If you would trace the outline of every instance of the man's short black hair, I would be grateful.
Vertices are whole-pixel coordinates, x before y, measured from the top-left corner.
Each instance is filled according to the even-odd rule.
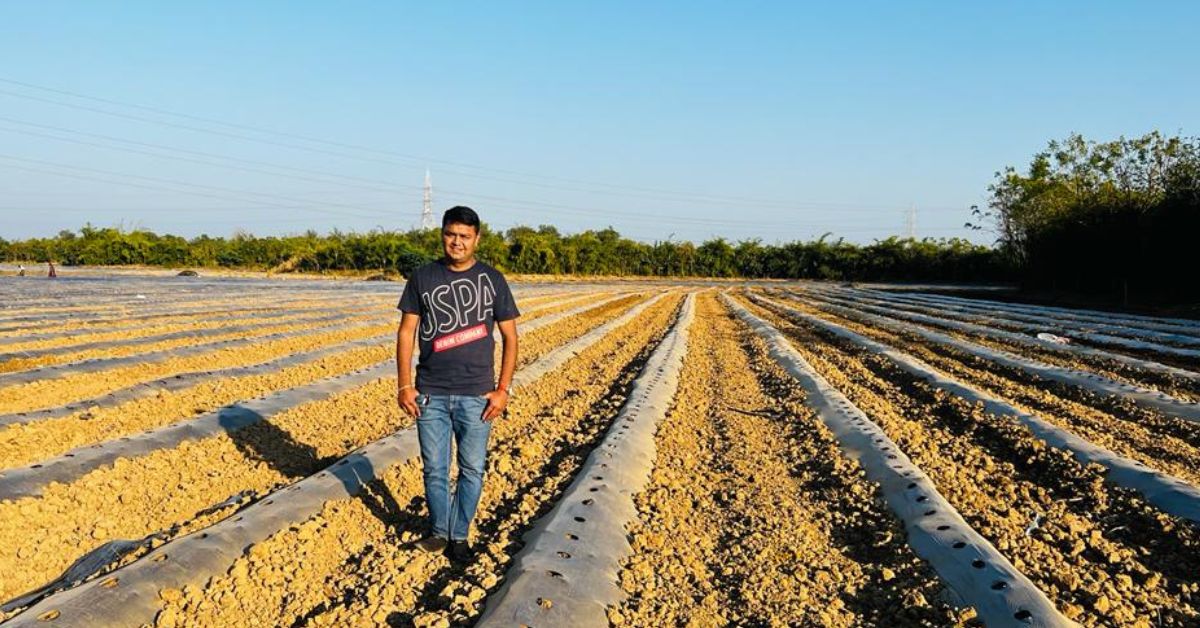
[[[443,229],[450,224],[455,223],[462,224],[473,227],[477,234],[480,230],[480,220],[478,215],[472,208],[465,206],[455,206],[445,211],[442,221],[442,227]]]

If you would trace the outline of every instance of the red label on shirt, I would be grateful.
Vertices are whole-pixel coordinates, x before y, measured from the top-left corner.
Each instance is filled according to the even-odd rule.
[[[433,341],[433,348],[434,352],[439,352],[479,340],[487,336],[487,325],[482,323],[481,324],[438,338]]]

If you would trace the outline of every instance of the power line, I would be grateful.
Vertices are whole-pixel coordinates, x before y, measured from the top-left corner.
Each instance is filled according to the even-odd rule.
[[[205,155],[221,159],[262,164],[270,167],[293,170],[311,174],[307,177],[238,166],[234,166],[155,152],[117,146],[106,146],[101,144],[30,131],[0,127],[1,130],[48,138],[60,141],[109,149],[230,169],[237,171],[253,172],[307,181],[315,180],[311,176],[325,174],[316,171],[292,168],[264,162],[227,158],[214,154],[128,140],[35,123],[27,123],[0,116],[0,120],[26,124],[89,136],[102,137],[120,142]],[[675,223],[736,226],[743,223],[744,219],[731,219],[727,220],[673,215],[658,215],[641,212],[624,212],[607,208],[587,207],[527,200],[484,194],[470,193],[459,190],[448,190],[453,194],[486,200],[492,202],[511,203],[510,208],[528,211],[537,206],[551,208],[556,212],[573,214],[619,216],[640,219],[653,219]],[[395,191],[388,188],[353,184],[341,184],[350,187],[388,192]],[[772,223],[786,226],[805,224],[787,220],[779,220]],[[166,181],[178,185],[196,185],[178,181]],[[263,194],[250,191],[233,191],[238,193]],[[121,174],[101,171],[108,176]],[[69,167],[62,164],[53,164],[59,167]],[[222,191],[231,191],[226,188],[216,188]],[[137,175],[128,175],[145,179]],[[405,186],[393,186],[397,189]],[[345,204],[333,204],[345,207]]]
[[[0,154],[0,159],[22,162],[90,173],[149,181],[155,185],[108,179],[87,175],[4,164],[0,166],[27,171],[151,190],[180,193],[245,203],[245,197],[229,195],[239,193],[238,190],[143,176],[75,166]],[[297,209],[319,214],[330,214],[372,219],[389,217],[389,212],[379,211],[375,214],[363,214],[302,205],[286,205],[254,198],[252,202],[260,203],[275,209]],[[697,218],[688,223],[695,227],[720,228],[724,231],[744,232],[759,229],[761,225],[739,221],[717,221]],[[573,214],[594,217],[595,212],[591,210],[576,210],[570,207],[554,206],[547,208],[530,207],[521,205],[523,211],[558,216],[564,214]],[[824,221],[808,222],[788,222],[787,227],[829,232],[828,222]],[[634,215],[625,219],[637,223],[661,225],[658,218]],[[852,233],[875,232],[880,230],[872,227],[862,228],[844,227],[834,230],[838,233]],[[217,195],[211,192],[164,187],[163,183],[216,191]],[[251,192],[250,194],[277,198],[294,202],[298,201],[289,197]],[[680,221],[673,221],[670,225],[678,227]],[[501,208],[505,207],[505,203],[493,203]],[[139,211],[155,211],[149,208]]]
[[[160,108],[99,97],[0,77],[0,82],[96,102],[123,107],[184,119],[254,132],[262,134],[293,139],[407,160],[438,164],[526,177],[560,181],[574,184],[621,189],[627,189],[692,198],[699,198],[694,194],[632,186],[620,186],[604,182],[591,182],[582,180],[562,178],[466,163],[405,154],[394,151],[352,144],[269,129],[172,111]],[[0,92],[13,96],[30,98],[67,106],[80,107],[56,101],[0,90]],[[110,115],[121,115],[136,120],[171,125],[164,122],[126,116],[92,108],[84,109]],[[793,206],[791,202],[758,199],[757,202]],[[726,196],[725,201],[745,201],[750,200]],[[202,132],[214,132],[192,127],[179,127]]]
[[[161,144],[144,142],[108,135],[92,133],[58,126],[31,122],[0,116],[0,121],[50,130],[126,144],[193,155],[215,159],[294,172],[308,176],[308,181],[314,176],[342,179],[360,184],[367,184],[365,188],[389,192],[417,190],[419,186],[397,184],[385,181],[349,175],[338,174],[257,160],[253,160]],[[16,129],[3,129],[12,132],[41,136],[68,142],[85,143],[80,141]],[[87,144],[97,147],[116,150],[129,150],[101,144]],[[143,153],[150,155],[167,158],[178,159],[182,158],[154,153]],[[333,184],[348,185],[338,181],[328,181]],[[258,170],[254,171],[274,175],[278,174]],[[200,161],[209,165],[219,165]]]
[[[54,130],[89,137],[94,137],[131,145],[152,147],[157,149],[198,155],[240,163],[245,163],[302,173],[306,176],[293,175],[255,168],[236,166],[119,146],[113,146],[31,131],[0,127],[1,130],[77,144],[211,166],[246,172],[251,172],[299,180],[331,183],[351,188],[390,192],[406,189],[416,189],[416,186],[405,186],[365,178],[334,174],[255,160],[249,160],[210,153],[92,133],[51,125],[28,122],[0,116],[1,121]],[[623,212],[609,208],[584,208],[557,203],[550,203],[473,193],[450,189],[449,193],[489,200],[505,201],[527,205],[537,205],[610,215],[622,215],[641,218],[648,215],[644,212]],[[698,220],[693,217],[665,215],[651,215],[663,220],[688,222]],[[724,221],[709,219],[700,219],[712,223],[738,224],[742,219]],[[348,183],[331,179],[346,179],[355,183]],[[772,221],[788,225],[788,221]],[[364,182],[371,185],[364,185],[357,182]],[[865,211],[862,207],[856,211]]]
[[[285,206],[278,203],[264,206],[225,207],[186,207],[174,206],[152,207],[127,207],[113,208],[45,206],[24,205],[18,206],[0,206],[0,210],[33,211],[41,212],[56,211],[77,212],[116,211],[168,213],[172,214],[194,212],[234,211],[243,212],[268,209],[291,209],[321,213],[329,213],[321,207],[301,206]],[[226,196],[119,181],[114,181],[93,177],[4,164],[0,166],[4,167],[93,181],[97,181],[154,190],[164,190],[221,199],[237,200]],[[874,233],[885,237],[894,235],[877,226],[845,227],[836,230],[835,235]],[[306,222],[310,219],[283,219],[272,217],[244,216],[243,218],[252,222],[268,222],[272,224]],[[793,226],[816,234],[830,231],[828,223],[820,221]],[[753,232],[759,228],[756,224],[743,223],[721,229],[726,235],[730,232]],[[488,222],[492,228],[501,230],[517,226],[531,227],[535,225],[507,222]],[[925,231],[932,233],[948,234],[962,234],[962,228],[942,228]],[[634,237],[635,231],[623,230],[625,237]],[[642,240],[654,240],[658,237],[643,237]],[[548,213],[558,213],[551,210],[539,210]],[[724,234],[712,234],[706,237],[720,236]],[[695,225],[700,228],[706,225]]]
[[[713,204],[727,206],[732,203],[782,209],[820,208],[831,209],[869,209],[857,204],[806,202],[714,195],[699,195],[692,193],[558,177],[405,154],[395,151],[335,141],[230,122],[63,90],[0,77],[0,82],[91,101],[271,136],[280,137],[414,162],[433,163],[452,167],[567,183],[575,185],[606,188],[607,191],[498,178],[484,175],[461,173],[466,176],[510,183],[578,192],[621,195],[648,198],[653,200]],[[321,153],[345,158],[395,164],[390,161],[253,137],[115,112],[1,89],[1,94],[143,122],[299,150]],[[960,208],[934,208],[952,211],[964,211]]]
[[[131,148],[108,145],[25,130],[0,127],[0,131],[15,133],[69,143],[148,156],[163,159],[167,159],[226,169],[235,171],[262,174],[307,182],[328,183],[355,188],[394,193],[398,190],[358,184],[348,184],[324,178],[313,178],[323,176],[321,172],[271,165],[271,167],[284,168],[308,174],[290,174],[270,171],[261,168],[242,166],[233,166],[217,162]]]
[[[283,209],[320,211],[321,207],[312,205],[299,205],[289,206],[281,205],[259,206],[187,206],[167,205],[151,207],[124,206],[104,207],[58,206],[44,206],[32,204],[28,205],[0,205],[0,211],[65,212],[120,212],[165,211],[186,213],[191,212],[245,212]],[[29,169],[27,170],[50,174],[64,174],[47,171]],[[0,167],[16,168],[1,163]],[[187,192],[182,190],[174,190],[178,192]]]
[[[416,186],[403,186],[371,179],[215,154],[183,148],[150,143],[7,118],[0,118],[11,123],[53,130],[128,145],[119,147],[19,129],[2,129],[7,131],[111,150],[118,150],[146,155],[155,158],[173,159],[211,166],[303,180],[330,183],[347,187],[375,190],[391,193],[403,188],[412,189]],[[827,203],[803,203],[747,198],[689,194],[657,189],[552,177],[440,160],[425,159],[430,162],[554,181],[565,181],[572,184],[604,187],[609,190],[591,190],[525,181],[515,181],[477,174],[464,175],[476,178],[505,181],[512,183],[594,194],[613,194],[679,202],[712,203],[726,206],[730,203],[766,203],[794,209],[802,205],[827,208],[839,212],[871,211],[867,206]],[[615,217],[637,222],[658,221],[672,225],[687,224],[738,230],[746,228],[745,218],[725,220],[692,216],[678,216],[622,211],[606,208],[586,207],[448,190],[452,194],[481,199],[514,209],[535,213],[584,215],[591,218],[602,217]],[[418,158],[395,152],[268,130],[128,103],[106,99],[0,78],[3,82],[113,105],[128,107],[165,115],[280,137],[294,138],[302,141],[414,160]],[[0,90],[1,94],[137,121],[287,148],[327,154],[343,157],[392,164],[396,162],[315,148],[296,144],[273,141],[189,125],[185,125],[18,93]],[[282,199],[291,202],[302,202],[297,199],[279,195],[195,184],[177,180],[161,179],[94,169],[80,168],[84,171],[119,177],[130,177],[142,180],[219,191],[221,195],[199,194],[213,198],[234,199],[229,194],[248,194],[253,196]],[[75,178],[148,189],[179,193],[198,194],[194,191],[142,185],[75,175]],[[129,146],[138,146],[249,165],[255,167],[235,166],[204,160],[130,148]],[[809,227],[828,227],[828,221],[822,221],[818,224],[796,221],[771,220],[770,226]],[[377,210],[332,202],[323,203],[324,209],[302,207],[307,211],[334,214],[328,207]],[[58,168],[79,168],[63,164],[31,160],[31,163],[39,163]],[[966,211],[960,208],[932,208],[936,211]],[[839,233],[861,231],[851,228],[836,229]],[[343,212],[340,214],[364,218],[368,216]],[[41,171],[58,176],[69,176],[64,173]],[[285,171],[279,172],[264,170],[258,166]],[[276,203],[271,204],[277,208],[289,207]],[[307,176],[290,175],[285,172],[299,173]]]
[[[300,203],[304,201],[290,197],[197,184],[180,181],[122,173],[7,155],[0,154],[0,159],[33,164],[110,176],[114,176],[160,183],[212,190],[222,193],[243,194],[279,199],[294,203]],[[67,177],[162,191],[190,194],[240,202],[246,202],[244,197],[176,189],[152,185],[146,185],[76,174],[4,164],[0,166],[28,171]],[[346,216],[362,218],[378,218],[382,216],[332,210],[327,208],[318,211]],[[294,205],[283,205],[260,200],[255,201],[279,208],[288,209]],[[371,209],[361,207],[347,206],[353,209]],[[337,208],[341,204],[333,204]]]

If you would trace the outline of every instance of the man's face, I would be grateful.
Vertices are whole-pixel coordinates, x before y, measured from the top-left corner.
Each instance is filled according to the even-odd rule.
[[[443,227],[442,236],[445,255],[453,262],[462,262],[470,260],[474,255],[480,236],[475,227],[470,226],[459,223],[451,223]]]

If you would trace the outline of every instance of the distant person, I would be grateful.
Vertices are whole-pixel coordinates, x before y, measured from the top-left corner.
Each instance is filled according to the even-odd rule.
[[[53,262],[52,261],[48,263],[49,267],[48,278],[57,278],[57,273]]]
[[[26,270],[22,263],[19,266],[18,277],[22,277],[26,276]]]
[[[398,405],[417,419],[425,492],[431,527],[430,534],[416,543],[424,552],[445,552],[454,562],[468,562],[472,554],[468,538],[482,489],[492,419],[501,416],[508,404],[518,351],[518,337],[515,319],[520,315],[504,275],[474,257],[480,237],[480,219],[472,208],[457,206],[445,211],[442,222],[443,258],[416,269],[408,279],[398,306],[402,313],[397,339]],[[502,361],[498,383],[495,379],[493,327],[499,327],[503,343]],[[456,490],[451,495],[449,477],[452,440],[457,447],[458,476]],[[411,372],[414,338],[420,348],[415,384]]]

